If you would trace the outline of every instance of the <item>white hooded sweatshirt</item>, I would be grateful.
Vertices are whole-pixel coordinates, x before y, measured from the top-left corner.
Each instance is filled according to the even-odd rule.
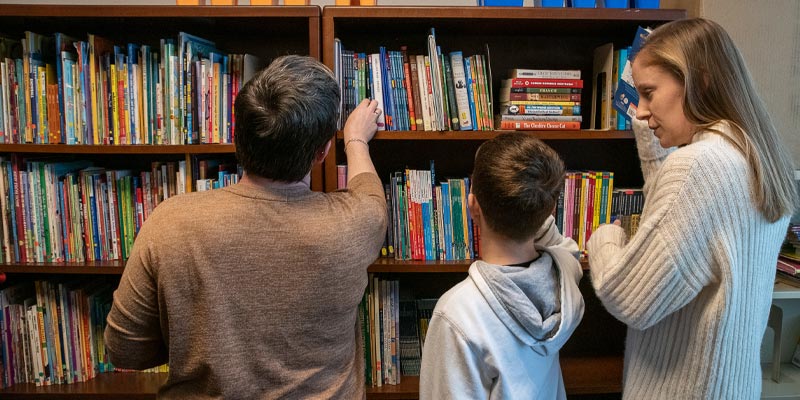
[[[583,272],[576,258],[577,248],[571,239],[563,239],[558,247],[536,247],[541,256],[526,267],[493,265],[478,260],[471,265],[468,277],[445,293],[437,303],[424,341],[420,383],[420,400],[473,399],[566,399],[558,353],[583,318],[584,304],[578,285]]]

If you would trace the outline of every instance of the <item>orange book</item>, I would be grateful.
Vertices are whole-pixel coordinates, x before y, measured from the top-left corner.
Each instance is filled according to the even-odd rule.
[[[210,5],[215,6],[233,6],[238,5],[238,0],[210,0]]]
[[[265,6],[278,5],[278,1],[276,0],[250,0],[250,5],[253,6]],[[297,5],[300,3],[304,3],[305,5],[309,4],[309,1],[301,2],[289,0],[285,0],[285,5]]]
[[[311,1],[307,0],[284,0],[284,5],[289,6],[298,6],[309,5]],[[269,0],[251,0],[251,5],[272,5],[266,3],[271,3],[271,1]]]
[[[192,6],[205,5],[203,0],[176,0],[176,5],[183,6]]]

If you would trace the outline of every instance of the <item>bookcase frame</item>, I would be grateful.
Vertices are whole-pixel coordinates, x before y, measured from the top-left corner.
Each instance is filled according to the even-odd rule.
[[[568,169],[615,171],[615,187],[641,187],[643,182],[632,131],[590,130],[593,49],[611,41],[616,47],[630,45],[638,26],[655,26],[669,21],[686,18],[686,10],[654,9],[603,9],[483,7],[324,7],[322,19],[322,59],[330,68],[334,68],[334,39],[340,38],[343,48],[357,52],[376,53],[381,45],[392,51],[407,45],[409,54],[425,54],[428,29],[434,28],[443,54],[460,49],[465,56],[485,53],[484,42],[490,49],[494,104],[498,103],[500,82],[511,68],[581,69],[584,82],[582,131],[527,131],[532,135],[545,141],[562,156]],[[586,304],[584,320],[560,354],[566,392],[571,395],[617,393],[621,390],[625,326],[608,314],[594,294],[587,272],[580,285]],[[501,131],[379,131],[369,145],[378,174],[386,182],[390,172],[405,169],[427,169],[430,158],[436,161],[436,177],[464,177],[471,172],[474,152],[482,142],[498,135]],[[411,285],[422,297],[440,294],[465,277],[472,260],[456,261],[411,261],[380,258],[369,267],[369,272],[378,274],[384,279],[400,279],[400,286]],[[400,384],[367,388],[367,399],[413,399],[418,397],[419,378],[403,376]],[[336,145],[325,161],[326,191],[336,190],[338,164],[344,164],[343,133],[338,132]]]
[[[23,38],[25,29],[47,35],[59,31],[84,41],[88,32],[99,35],[123,45],[129,42],[149,44],[157,48],[160,38],[177,38],[178,31],[184,31],[216,42],[219,49],[229,52],[248,53],[260,58],[263,66],[275,57],[286,54],[301,54],[320,59],[321,11],[319,6],[245,7],[138,6],[25,5],[0,5],[0,35],[11,38]],[[107,161],[117,166],[136,165],[167,159],[190,161],[193,156],[216,155],[234,158],[234,144],[158,145],[120,145],[0,144],[0,155],[19,154],[32,157],[53,156],[73,157],[97,160],[97,164],[104,166]],[[36,387],[32,384],[18,384],[0,391],[1,399],[30,399],[35,398],[58,399],[154,399],[159,387],[166,379],[166,374],[132,373],[104,373],[87,382]],[[71,275],[104,276],[120,276],[124,268],[124,261],[97,261],[81,263],[52,263],[0,264],[0,271],[7,274],[7,285],[23,280]],[[321,164],[312,170],[312,189],[322,192],[324,175]]]

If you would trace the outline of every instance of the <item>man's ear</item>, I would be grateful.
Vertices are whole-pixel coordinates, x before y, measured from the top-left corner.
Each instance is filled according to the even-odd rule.
[[[314,164],[318,164],[323,162],[327,156],[333,143],[333,138],[327,142],[322,150],[318,152],[315,156],[314,160]]]
[[[470,215],[475,222],[480,226],[482,219],[482,211],[478,201],[475,195],[470,192],[468,195],[468,204]]]

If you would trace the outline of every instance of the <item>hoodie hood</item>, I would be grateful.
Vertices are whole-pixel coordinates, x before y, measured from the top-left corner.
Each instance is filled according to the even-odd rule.
[[[469,275],[493,311],[502,322],[517,338],[540,354],[546,356],[558,352],[571,335],[583,317],[584,303],[578,287],[582,274],[580,265],[571,253],[563,249],[554,247],[546,248],[537,247],[540,257],[530,263],[527,267],[494,265],[478,260],[470,267]]]

